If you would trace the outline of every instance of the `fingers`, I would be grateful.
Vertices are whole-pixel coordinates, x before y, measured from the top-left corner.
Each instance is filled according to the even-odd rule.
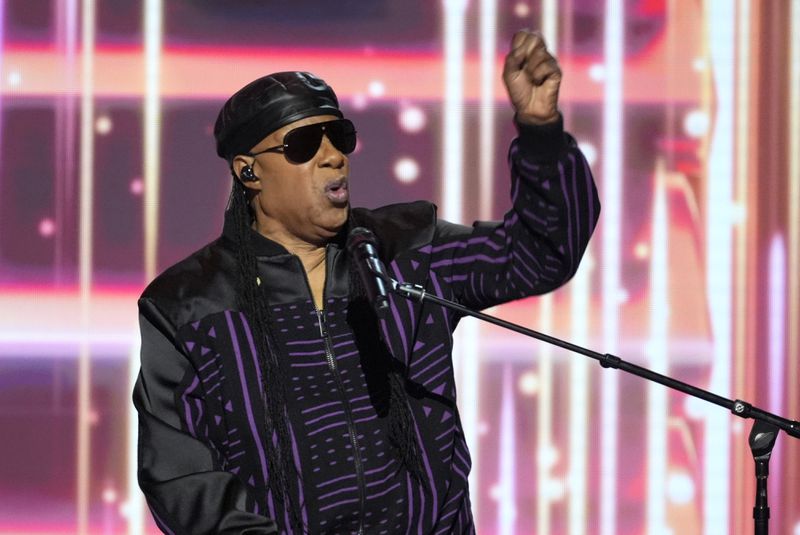
[[[534,58],[525,66],[525,73],[535,86],[539,86],[549,79],[553,79],[560,80],[561,76],[561,70],[556,60],[550,55],[546,53],[540,57]]]
[[[504,66],[504,75],[516,76],[518,71],[525,70],[528,77],[538,85],[556,71],[560,72],[554,57],[548,52],[543,38],[539,32],[520,30],[512,37],[511,49],[506,58]],[[550,68],[543,67],[544,63],[550,63]]]
[[[519,30],[513,35],[511,46],[511,50],[514,50],[520,47],[520,45],[534,33],[530,31],[526,30]]]

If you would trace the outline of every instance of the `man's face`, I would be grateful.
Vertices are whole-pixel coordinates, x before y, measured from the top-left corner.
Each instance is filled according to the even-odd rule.
[[[260,190],[255,198],[257,212],[261,212],[257,221],[258,230],[279,239],[298,239],[316,245],[321,245],[337,234],[346,221],[349,207],[349,193],[348,189],[349,163],[347,156],[334,147],[327,136],[323,136],[319,149],[309,161],[299,164],[290,162],[282,153],[266,153],[255,156],[255,161],[252,165],[254,173],[259,179]],[[297,127],[338,119],[331,114],[301,119],[283,127],[269,135],[250,151],[254,153],[283,143],[285,134]]]

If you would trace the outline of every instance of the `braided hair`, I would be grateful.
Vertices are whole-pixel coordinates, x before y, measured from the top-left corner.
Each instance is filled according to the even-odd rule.
[[[229,209],[234,220],[237,263],[237,301],[248,319],[253,335],[261,371],[261,389],[265,405],[264,437],[272,437],[272,446],[266,449],[269,470],[268,489],[276,501],[287,510],[294,528],[302,529],[300,510],[291,482],[300,478],[291,453],[291,441],[286,410],[285,376],[280,361],[280,351],[273,331],[274,321],[269,310],[266,296],[262,294],[256,259],[251,242],[253,215],[248,199],[248,191],[234,175]],[[386,351],[381,351],[383,357],[380,363],[388,383],[388,437],[392,452],[418,483],[425,483],[424,470],[421,453],[408,400],[407,385],[411,386],[406,376],[407,370]],[[367,299],[355,267],[350,265],[350,286],[351,302]],[[375,334],[378,329],[368,329]]]
[[[261,372],[261,391],[264,401],[264,437],[271,446],[266,448],[269,475],[268,480],[268,489],[277,503],[288,511],[292,527],[302,529],[300,510],[292,490],[292,480],[300,477],[291,456],[289,429],[287,425],[285,383],[273,330],[273,321],[265,298],[261,293],[256,259],[250,240],[251,226],[253,219],[246,189],[234,174],[229,208],[235,223],[235,239],[238,270],[237,279],[237,298],[240,308],[246,315],[252,331]]]

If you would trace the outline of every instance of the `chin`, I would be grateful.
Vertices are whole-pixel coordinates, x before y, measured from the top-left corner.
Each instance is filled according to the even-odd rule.
[[[342,210],[342,213],[328,218],[319,225],[318,228],[326,234],[326,239],[330,239],[336,236],[343,228],[347,224],[349,210]]]

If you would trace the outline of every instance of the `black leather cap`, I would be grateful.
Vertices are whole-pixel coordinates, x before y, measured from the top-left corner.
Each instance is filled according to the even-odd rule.
[[[218,114],[214,130],[217,154],[230,162],[238,154],[245,154],[269,134],[290,123],[307,117],[319,115],[334,115],[342,119],[343,115],[339,108],[338,100],[332,88],[321,79],[310,73],[304,72],[279,72],[262,77],[250,83],[238,91],[227,100]]]

